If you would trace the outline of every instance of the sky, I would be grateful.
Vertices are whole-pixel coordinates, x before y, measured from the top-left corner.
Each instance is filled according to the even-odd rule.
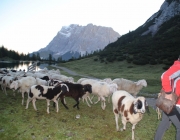
[[[71,24],[78,24],[84,26],[90,23],[97,26],[112,27],[114,31],[115,31],[122,35],[134,30],[146,22],[146,20],[159,10],[161,6],[165,0],[0,0],[0,46],[3,46],[9,50],[13,50],[17,52],[26,54],[31,53],[47,46],[61,29],[64,26],[68,26]]]

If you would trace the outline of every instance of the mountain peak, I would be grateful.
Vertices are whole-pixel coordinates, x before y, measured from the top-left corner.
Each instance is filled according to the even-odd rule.
[[[108,27],[96,26],[91,23],[84,26],[83,26],[76,24],[71,24],[68,26],[63,26],[61,29],[53,39],[46,47],[39,50],[40,56],[44,58],[48,56],[47,53],[51,52],[52,56],[55,58],[62,57],[62,60],[67,60],[75,56],[70,56],[68,59],[67,57],[64,59],[63,56],[64,55],[76,54],[76,57],[82,56],[87,54],[92,53],[95,51],[104,49],[108,44],[113,42],[117,40],[120,36],[119,33],[115,32],[112,28]]]

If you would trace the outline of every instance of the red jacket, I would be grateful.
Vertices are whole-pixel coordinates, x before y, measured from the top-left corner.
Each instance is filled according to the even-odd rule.
[[[178,95],[180,95],[180,86],[174,85],[174,81],[176,80],[176,78],[180,77],[180,61],[178,60],[176,60],[172,66],[166,71],[161,75],[162,89],[166,92],[173,92],[173,91]],[[178,104],[180,104],[180,100],[179,99]],[[180,84],[180,82],[176,82],[178,84]],[[176,88],[176,89],[174,88],[175,86]]]

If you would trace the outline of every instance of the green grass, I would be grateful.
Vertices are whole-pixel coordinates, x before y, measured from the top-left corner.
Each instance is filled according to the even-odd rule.
[[[96,104],[93,104],[91,108],[87,106],[87,104],[80,101],[80,111],[73,107],[75,101],[71,98],[66,98],[67,104],[70,110],[66,110],[63,105],[59,101],[59,107],[60,109],[58,113],[56,113],[56,109],[52,107],[52,101],[50,108],[50,114],[47,114],[46,109],[46,100],[38,100],[36,104],[38,111],[36,112],[30,102],[29,107],[26,111],[25,106],[21,105],[22,96],[18,92],[14,98],[12,91],[8,89],[8,97],[0,90],[1,97],[0,100],[0,140],[30,140],[34,139],[39,140],[131,140],[131,125],[129,122],[127,125],[127,130],[122,132],[117,132],[116,130],[114,116],[111,103],[106,102],[107,105],[105,110],[101,110],[100,102]],[[88,58],[86,59],[60,64],[60,65],[68,68],[80,74],[91,76],[99,78],[105,78],[109,77],[113,79],[119,77],[125,78],[133,80],[146,79],[148,84],[148,86],[141,91],[151,94],[159,92],[161,86],[160,81],[160,77],[163,72],[161,65],[157,66],[147,65],[143,66],[139,66],[123,62],[110,63],[106,64],[94,61],[93,58]],[[160,121],[157,118],[157,114],[154,109],[150,107],[151,114],[149,115],[146,113],[141,121],[136,125],[135,134],[135,140],[153,140],[157,127]],[[163,140],[167,140],[174,139],[176,131],[174,126],[171,126],[164,136]],[[61,74],[64,74],[70,76],[69,74],[61,70]],[[77,76],[74,77],[75,81],[82,77]],[[80,119],[75,118],[77,114],[80,114]],[[120,129],[122,126],[121,121],[119,118],[119,123]],[[27,99],[27,95],[25,95],[25,104]],[[97,98],[94,98],[93,101],[97,101]]]
[[[89,107],[84,103],[80,100],[80,111],[72,107],[76,102],[71,98],[66,98],[67,104],[70,110],[66,110],[63,105],[59,102],[60,111],[56,114],[56,109],[52,105],[51,101],[50,114],[47,114],[46,109],[46,100],[37,100],[36,104],[38,111],[36,112],[33,107],[31,102],[28,109],[26,111],[25,106],[21,106],[21,94],[17,93],[15,97],[12,95],[12,91],[8,90],[8,97],[0,91],[1,96],[0,101],[0,140],[29,140],[33,139],[40,140],[120,140],[131,140],[131,125],[129,122],[127,125],[127,130],[122,132],[117,132],[115,127],[115,123],[114,116],[112,109],[112,104],[107,102],[107,106],[105,110],[101,110],[100,102]],[[152,140],[159,122],[161,121],[157,120],[157,115],[154,109],[150,107],[151,114],[149,115],[146,113],[141,121],[137,125],[135,131],[135,136],[136,140]],[[169,130],[166,132],[163,140],[169,140],[175,137],[175,129],[172,125]],[[80,119],[76,119],[76,114],[80,114]],[[119,124],[121,128],[122,126],[121,122],[119,118]],[[97,98],[94,98],[93,101],[97,100]],[[25,102],[27,98],[25,95]]]
[[[140,66],[128,63],[125,61],[119,61],[112,63],[104,64],[106,63],[101,63],[98,61],[94,61],[95,56],[91,58],[86,58],[81,60],[64,63],[59,64],[59,66],[63,66],[68,68],[80,74],[86,75],[99,78],[101,79],[108,78],[108,77],[113,79],[116,78],[123,78],[136,81],[141,79],[145,79],[146,80],[148,85],[147,87],[142,89],[141,92],[146,93],[154,94],[159,92],[161,88],[161,82],[160,80],[161,74],[165,71],[161,68],[165,65],[148,65]],[[78,77],[74,79],[77,80],[81,77]]]

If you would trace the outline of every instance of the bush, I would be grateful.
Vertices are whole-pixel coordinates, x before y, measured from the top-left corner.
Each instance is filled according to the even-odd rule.
[[[158,64],[157,63],[157,61],[155,60],[150,60],[149,64],[154,65]]]
[[[144,59],[140,60],[133,60],[133,63],[137,65],[145,65],[149,63],[148,60]]]

